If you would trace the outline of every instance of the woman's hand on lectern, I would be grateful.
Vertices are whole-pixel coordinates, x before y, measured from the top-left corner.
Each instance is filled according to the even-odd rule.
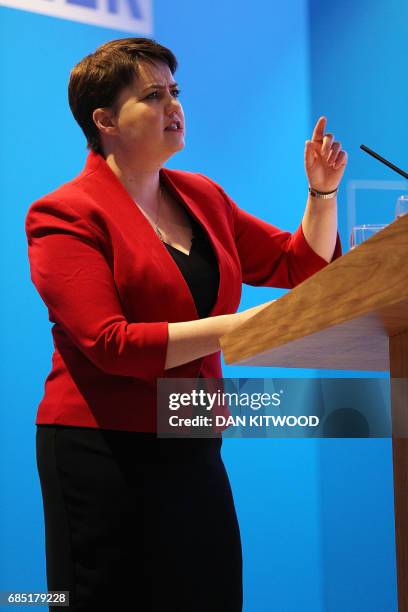
[[[341,143],[334,140],[334,135],[330,133],[325,133],[327,120],[324,116],[319,118],[315,126],[311,140],[307,140],[305,144],[305,168],[309,183],[309,186],[318,191],[327,192],[334,191],[338,186],[340,182],[347,164],[347,153],[341,147]]]
[[[267,302],[236,313],[232,316],[235,317],[235,322],[233,326],[233,329],[238,326],[242,324],[251,318],[256,314],[277,300],[272,300]]]

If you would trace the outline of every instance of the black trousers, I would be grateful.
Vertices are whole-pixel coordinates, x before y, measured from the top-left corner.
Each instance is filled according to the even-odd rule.
[[[148,612],[242,612],[242,560],[240,534],[229,481],[220,453],[222,439],[160,439],[153,434],[56,425],[37,425],[37,463],[43,498],[45,525],[47,578],[48,590],[70,591],[70,609],[79,612],[99,610]],[[51,611],[62,610],[59,606],[50,606]]]

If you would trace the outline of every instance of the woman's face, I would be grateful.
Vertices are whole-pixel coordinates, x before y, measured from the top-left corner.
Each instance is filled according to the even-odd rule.
[[[112,120],[115,126],[114,133],[115,141],[128,156],[136,155],[147,163],[161,163],[184,147],[185,126],[183,109],[178,99],[179,89],[168,66],[161,62],[153,63],[144,61],[139,63],[138,75],[132,84],[121,91],[114,106]]]

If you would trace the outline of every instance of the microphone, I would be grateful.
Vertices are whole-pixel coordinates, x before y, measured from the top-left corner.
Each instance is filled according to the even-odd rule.
[[[405,178],[408,179],[408,173],[399,168],[369,148],[365,145],[363,144],[359,146],[361,149],[390,168],[394,171],[401,175]]]

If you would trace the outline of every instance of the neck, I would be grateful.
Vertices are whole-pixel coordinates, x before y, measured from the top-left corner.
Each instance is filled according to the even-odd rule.
[[[156,218],[159,199],[159,172],[161,168],[161,164],[151,164],[150,167],[138,160],[129,162],[125,157],[117,153],[109,153],[106,157],[106,162],[114,173],[122,183],[129,194],[145,212],[149,214],[151,217]]]

